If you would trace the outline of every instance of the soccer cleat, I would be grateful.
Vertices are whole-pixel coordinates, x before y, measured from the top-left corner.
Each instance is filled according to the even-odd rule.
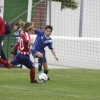
[[[49,76],[47,80],[49,80],[50,82],[50,80]]]
[[[29,82],[32,83],[38,83],[36,79],[34,82]]]

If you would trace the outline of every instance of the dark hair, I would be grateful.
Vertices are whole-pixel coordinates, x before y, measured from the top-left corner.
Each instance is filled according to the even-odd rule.
[[[45,30],[49,28],[49,30],[50,28],[52,33],[53,27],[50,25],[46,25]]]
[[[18,30],[19,28],[19,23],[17,22],[13,22],[11,25],[12,29],[14,25],[18,26]]]

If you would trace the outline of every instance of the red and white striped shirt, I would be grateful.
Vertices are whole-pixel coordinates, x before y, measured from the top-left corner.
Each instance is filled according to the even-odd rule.
[[[18,50],[21,54],[28,55],[30,54],[30,50],[29,43],[31,41],[30,38],[30,34],[29,34],[26,32],[20,35],[20,39],[19,43]]]

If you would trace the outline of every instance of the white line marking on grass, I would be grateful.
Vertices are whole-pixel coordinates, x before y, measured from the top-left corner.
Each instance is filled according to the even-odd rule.
[[[4,85],[0,85],[1,86],[3,86],[7,88],[20,90],[24,90],[37,92],[40,93],[38,92],[43,93],[51,94],[56,95],[57,95],[61,96],[60,95],[72,97],[79,98],[89,99],[94,100],[100,100],[100,99],[89,97],[87,97],[75,95],[70,94],[58,93],[47,91],[34,90],[30,89],[22,88],[17,88],[12,86]],[[99,95],[98,98],[100,97]]]
[[[78,76],[91,77],[97,77],[95,78],[99,77],[100,77],[100,76],[94,76],[96,75],[89,76],[91,75],[86,75],[74,74],[73,75],[67,74],[54,74],[53,72],[53,75],[58,76]]]

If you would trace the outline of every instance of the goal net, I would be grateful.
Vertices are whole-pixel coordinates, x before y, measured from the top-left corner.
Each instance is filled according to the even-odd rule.
[[[55,66],[59,66],[73,68],[77,68],[96,69],[100,69],[100,4],[99,0],[47,0],[49,1],[41,0],[42,1],[38,0],[38,1],[33,0],[32,6],[31,21],[33,21],[34,22],[36,27],[40,29],[44,29],[45,25],[50,24],[53,26],[53,31],[51,36],[53,40],[53,46],[57,56],[59,59],[58,63],[53,56],[51,52],[47,47],[46,50],[46,55],[48,64]],[[32,39],[35,40],[35,36],[31,36]],[[34,61],[37,62],[37,60]]]

